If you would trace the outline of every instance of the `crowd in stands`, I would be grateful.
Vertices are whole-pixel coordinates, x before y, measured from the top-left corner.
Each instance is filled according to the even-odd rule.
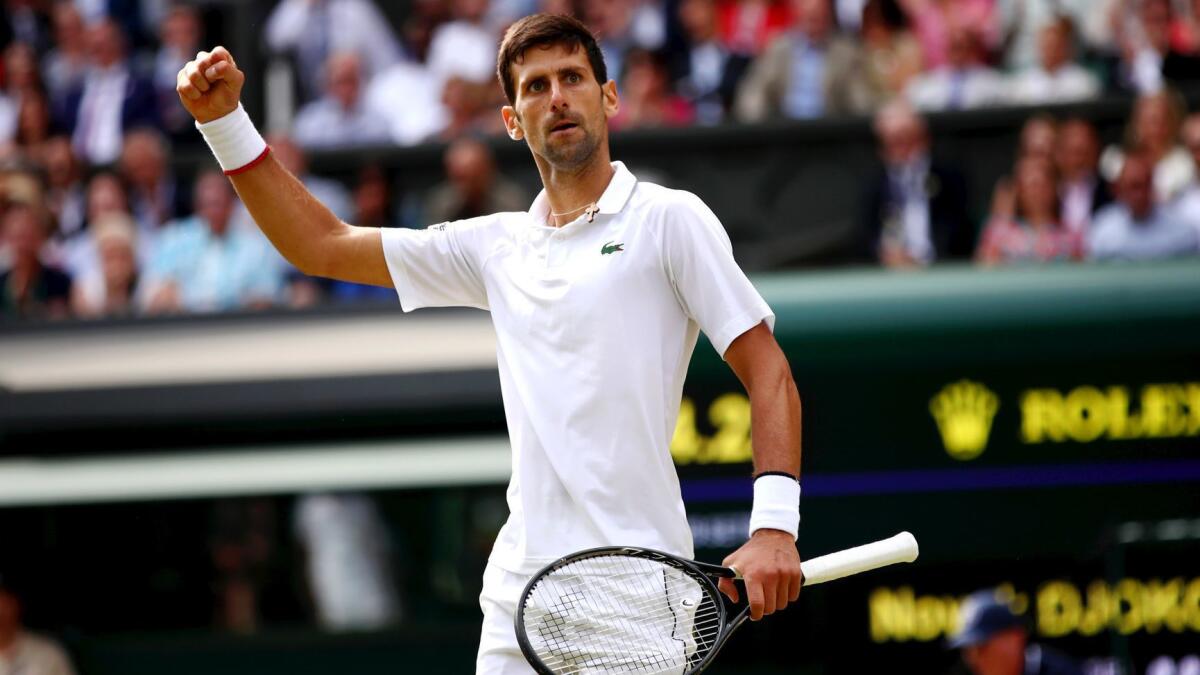
[[[1200,229],[1200,122],[1173,91],[1200,82],[1200,0],[418,0],[397,24],[373,0],[280,0],[269,12],[261,36],[269,56],[291,63],[298,103],[290,129],[268,139],[278,158],[340,218],[365,224],[414,226],[495,211],[527,208],[530,196],[498,174],[487,145],[477,139],[502,132],[497,108],[506,102],[494,74],[495,50],[507,24],[534,11],[573,13],[593,28],[622,95],[622,111],[610,124],[616,130],[855,115],[874,116],[882,166],[863,201],[861,254],[889,266],[918,266],[955,258],[995,264],[1025,261],[1159,257],[1193,252]],[[5,0],[0,30],[0,316],[95,317],[227,310],[387,295],[376,290],[303,278],[272,251],[219,173],[204,171],[186,180],[174,174],[173,152],[199,140],[174,91],[177,70],[207,43],[200,5],[158,0]],[[984,223],[968,216],[965,169],[932,154],[923,114],[943,111],[1087,101],[1112,92],[1138,98],[1124,143],[1105,151],[1088,119],[1031,118],[1009,176],[998,184]],[[395,204],[385,172],[366,165],[350,188],[309,172],[308,152],[368,145],[410,145],[446,141],[446,181],[416,206]]]

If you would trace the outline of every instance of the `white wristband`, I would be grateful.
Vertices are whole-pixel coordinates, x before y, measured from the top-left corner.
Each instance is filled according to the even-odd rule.
[[[236,109],[223,117],[204,123],[196,122],[196,127],[203,136],[222,169],[229,176],[248,169],[263,159],[269,150],[267,145],[240,103]]]
[[[751,537],[758,529],[773,529],[785,531],[797,539],[800,517],[799,512],[800,486],[798,481],[790,476],[776,475],[764,475],[757,478],[754,483],[754,495],[749,527]]]

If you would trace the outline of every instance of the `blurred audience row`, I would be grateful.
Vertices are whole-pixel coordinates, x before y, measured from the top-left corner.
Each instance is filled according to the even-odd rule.
[[[502,130],[496,108],[505,101],[494,76],[495,51],[506,25],[535,10],[576,14],[597,33],[610,70],[621,86],[625,107],[613,126],[623,128],[871,113],[899,98],[927,111],[1088,100],[1107,90],[1143,94],[1200,80],[1200,0],[422,0],[412,3],[396,31],[381,7],[370,0],[280,0],[268,14],[263,33],[265,50],[290,62],[300,103],[291,130],[300,145],[309,149],[392,143],[403,145]],[[56,133],[68,135],[80,156],[92,166],[116,161],[125,131],[141,126],[157,127],[177,142],[196,142],[174,92],[177,69],[218,36],[206,36],[199,5],[150,0],[111,3],[80,0],[5,0],[4,22],[0,22],[0,146],[31,146]]]
[[[1138,98],[1123,143],[1103,149],[1093,124],[1078,116],[1061,121],[1041,114],[1030,118],[1023,127],[1011,174],[1000,179],[994,189],[990,210],[980,229],[968,211],[967,179],[959,168],[930,152],[930,138],[923,118],[907,102],[895,102],[876,115],[875,126],[883,167],[865,197],[861,223],[863,253],[890,267],[918,267],[945,260],[972,259],[985,265],[1081,260],[1150,260],[1200,254],[1200,113],[1186,117],[1182,101],[1168,90]]]

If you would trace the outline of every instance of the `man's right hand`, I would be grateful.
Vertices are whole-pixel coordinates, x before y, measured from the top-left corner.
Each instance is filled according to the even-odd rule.
[[[198,122],[205,123],[222,117],[236,110],[246,75],[238,68],[231,54],[221,45],[209,52],[202,51],[182,68],[177,76],[177,92],[184,107]]]

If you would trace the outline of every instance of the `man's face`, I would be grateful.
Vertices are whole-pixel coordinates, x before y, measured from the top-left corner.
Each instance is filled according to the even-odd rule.
[[[963,648],[963,657],[973,675],[1021,675],[1024,671],[1024,655],[1026,639],[1025,632],[1018,628],[1013,628],[999,633],[982,643]]]
[[[1096,166],[1098,153],[1097,140],[1092,130],[1082,122],[1073,122],[1065,125],[1060,132],[1057,155],[1056,159],[1060,173],[1066,178],[1074,178],[1081,175],[1093,173]]]
[[[339,55],[330,59],[328,66],[328,88],[330,95],[346,108],[353,108],[356,104],[359,97],[360,85],[360,72],[357,58],[347,55]]]
[[[881,153],[885,162],[891,165],[902,165],[914,160],[925,151],[926,146],[924,130],[919,122],[907,117],[895,116],[880,124],[878,130]]]
[[[521,62],[513,64],[511,75],[515,85],[515,102],[503,111],[506,126],[512,138],[525,140],[536,157],[542,158],[554,168],[569,170],[584,166],[602,144],[607,142],[607,120],[619,110],[615,83],[610,81],[601,86],[596,80],[584,49],[578,48],[573,51],[561,44],[545,47],[534,47],[525,53]]]
[[[832,28],[832,14],[827,0],[795,0],[793,4],[794,10],[798,18],[798,27],[808,40],[819,43],[824,41]]]
[[[1051,24],[1042,28],[1039,34],[1039,46],[1040,58],[1043,68],[1049,71],[1055,71],[1070,59],[1070,49],[1069,38],[1064,28],[1058,24]]]
[[[223,235],[226,230],[233,207],[233,197],[232,190],[224,176],[214,173],[204,175],[198,180],[195,190],[195,208],[197,215],[206,220],[213,233],[219,236]]]
[[[1183,143],[1190,153],[1198,170],[1200,170],[1200,115],[1192,115],[1185,123],[1182,128],[1181,135]]]
[[[1138,218],[1142,218],[1150,212],[1153,202],[1153,168],[1149,161],[1136,157],[1131,157],[1126,159],[1118,180],[1118,190],[1119,196],[1133,215]]]

